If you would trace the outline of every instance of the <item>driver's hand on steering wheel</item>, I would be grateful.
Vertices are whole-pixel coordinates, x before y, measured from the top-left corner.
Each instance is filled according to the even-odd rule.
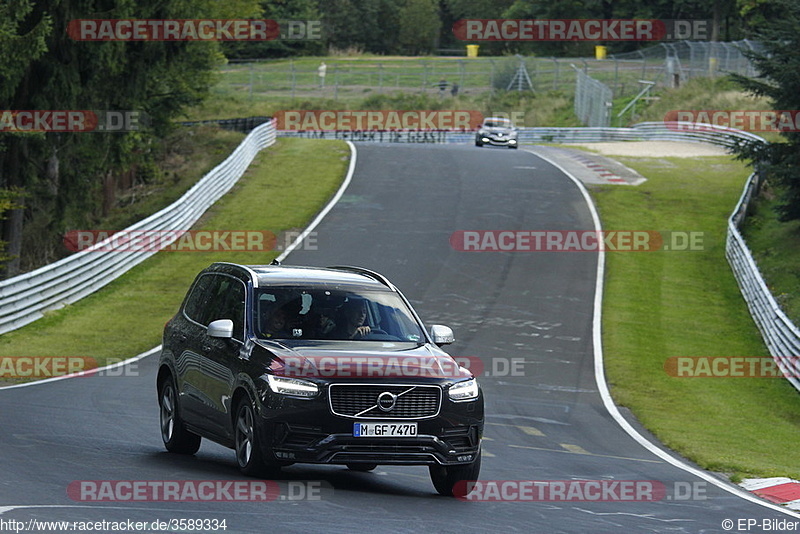
[[[359,326],[361,327],[357,327],[353,335],[353,338],[360,338],[364,337],[369,334],[371,330],[369,326]]]

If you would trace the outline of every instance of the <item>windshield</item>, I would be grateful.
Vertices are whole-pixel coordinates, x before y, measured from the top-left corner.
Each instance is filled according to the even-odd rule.
[[[484,127],[491,128],[511,128],[512,126],[510,121],[501,119],[496,119],[494,120],[486,120],[484,123]]]
[[[328,289],[293,287],[273,288],[262,288],[257,291],[254,306],[254,321],[256,334],[261,338],[274,339],[354,340],[375,341],[399,341],[420,342],[425,339],[421,328],[404,302],[396,293],[389,291],[348,291]]]

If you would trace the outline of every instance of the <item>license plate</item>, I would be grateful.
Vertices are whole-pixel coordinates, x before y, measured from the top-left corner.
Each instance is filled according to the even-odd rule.
[[[353,437],[413,437],[417,435],[417,423],[371,422],[369,423],[354,423],[353,432]]]

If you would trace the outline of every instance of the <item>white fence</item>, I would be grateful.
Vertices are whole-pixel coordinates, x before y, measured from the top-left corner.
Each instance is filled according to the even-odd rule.
[[[155,253],[155,250],[139,251],[112,250],[119,246],[111,238],[59,261],[22,275],[0,282],[0,334],[11,331],[41,318],[45,312],[73,303],[103,287]],[[178,230],[187,230],[199,219],[201,215],[233,186],[243,174],[258,152],[274,143],[276,135],[274,123],[270,122],[253,130],[228,158],[208,173],[178,200],[169,206],[126,229],[125,232],[148,231],[168,231],[165,235]],[[163,242],[168,245],[180,236],[179,232]]]

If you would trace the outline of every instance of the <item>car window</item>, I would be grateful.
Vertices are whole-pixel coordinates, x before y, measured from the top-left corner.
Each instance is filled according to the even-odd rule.
[[[229,319],[233,321],[233,337],[241,341],[244,339],[245,285],[238,279],[230,276],[216,275],[216,282],[211,290],[212,296],[207,305],[206,325],[218,319]]]
[[[208,274],[203,274],[196,280],[186,301],[184,308],[185,315],[190,319],[206,326],[204,315],[204,311],[207,310],[207,303],[211,295],[210,289],[214,282],[215,277]]]
[[[244,338],[245,300],[245,287],[241,281],[231,276],[219,274],[205,274],[198,279],[193,288],[184,308],[185,316],[206,327],[216,319],[231,319],[234,324],[233,337],[241,342]]]
[[[396,293],[389,291],[347,291],[343,290],[295,287],[263,288],[258,290],[253,313],[258,335],[262,338],[373,341],[398,341],[419,342],[425,340],[421,328],[404,302]]]

